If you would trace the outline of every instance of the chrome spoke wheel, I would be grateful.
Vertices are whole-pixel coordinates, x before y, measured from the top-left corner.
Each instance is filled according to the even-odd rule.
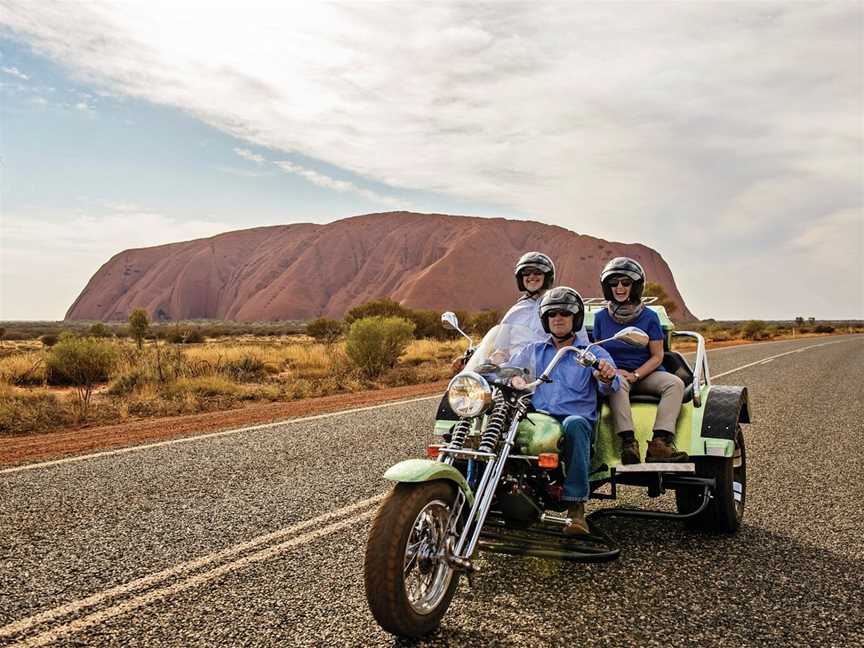
[[[453,574],[452,568],[442,557],[446,546],[447,526],[450,515],[450,506],[439,498],[427,503],[415,519],[406,547],[403,565],[403,572],[405,592],[409,605],[417,614],[428,614],[435,610],[446,594]]]

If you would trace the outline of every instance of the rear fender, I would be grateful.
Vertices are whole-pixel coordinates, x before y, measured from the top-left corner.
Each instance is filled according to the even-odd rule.
[[[427,459],[409,459],[394,465],[385,472],[384,478],[399,483],[418,483],[442,479],[454,482],[464,493],[469,504],[473,504],[474,496],[464,476],[457,470],[450,465]]]

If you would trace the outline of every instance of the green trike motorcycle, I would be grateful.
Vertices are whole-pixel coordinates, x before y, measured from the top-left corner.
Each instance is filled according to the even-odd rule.
[[[619,556],[619,548],[594,522],[609,515],[680,519],[704,531],[732,533],[739,528],[746,500],[746,455],[741,424],[751,421],[746,388],[711,385],[703,337],[692,332],[674,332],[663,307],[649,306],[659,314],[669,343],[672,336],[692,337],[697,345],[693,369],[680,354],[666,350],[663,365],[683,379],[686,389],[676,431],[676,445],[690,455],[690,462],[620,464],[620,441],[614,432],[608,403],[602,403],[592,455],[591,498],[615,500],[619,484],[644,487],[652,497],[674,488],[677,513],[629,508],[602,508],[589,514],[590,536],[565,536],[560,530],[569,523],[561,497],[566,466],[558,460],[564,433],[560,421],[532,407],[532,391],[545,380],[565,353],[573,353],[584,366],[597,366],[592,346],[561,348],[547,367],[513,367],[506,361],[534,339],[531,330],[502,323],[489,331],[472,353],[463,370],[452,379],[435,419],[436,442],[428,446],[426,459],[410,459],[394,465],[383,475],[397,485],[380,506],[370,532],[365,559],[365,583],[369,607],[383,630],[405,637],[418,637],[435,630],[448,608],[462,573],[471,576],[478,570],[473,559],[477,550],[579,561],[607,561]],[[657,398],[634,395],[631,399],[636,438],[650,440]],[[642,347],[649,341],[645,333],[630,326],[611,338]],[[441,322],[465,335],[452,312],[443,314]],[[587,300],[586,327],[593,322],[592,300]]]

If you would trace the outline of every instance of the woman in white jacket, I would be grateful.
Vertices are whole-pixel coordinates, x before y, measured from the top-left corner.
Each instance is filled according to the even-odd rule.
[[[549,336],[544,330],[540,319],[539,308],[541,297],[554,285],[555,275],[555,267],[549,256],[536,251],[524,253],[517,261],[514,272],[518,289],[523,294],[507,312],[500,323],[523,326],[529,328],[536,333],[536,341],[545,341]],[[589,342],[584,325],[577,332],[575,344],[579,346],[587,346]]]

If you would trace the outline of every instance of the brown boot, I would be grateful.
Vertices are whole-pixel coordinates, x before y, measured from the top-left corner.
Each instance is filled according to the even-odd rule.
[[[641,461],[638,441],[635,438],[631,432],[629,435],[621,435],[621,463],[625,465],[637,464]]]
[[[584,503],[582,502],[572,504],[568,510],[568,516],[571,520],[569,524],[562,529],[564,535],[586,535],[591,534],[585,519]]]
[[[668,434],[662,434],[654,437],[652,441],[648,445],[646,457],[646,462],[683,462],[688,460],[688,456],[685,452],[677,450],[673,442],[673,436]]]

